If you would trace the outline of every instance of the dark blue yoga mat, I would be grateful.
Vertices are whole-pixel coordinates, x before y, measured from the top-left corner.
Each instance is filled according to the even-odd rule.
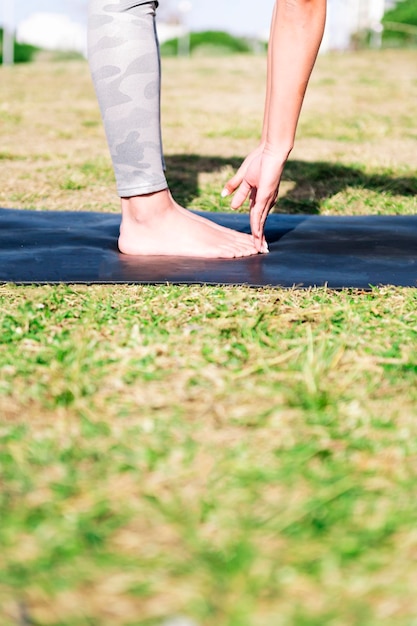
[[[417,283],[417,216],[318,216],[270,214],[267,222],[266,234],[271,254],[231,260],[208,260],[200,258],[162,257],[130,257],[120,254],[116,248],[120,215],[88,212],[44,211],[0,209],[0,281],[22,284],[74,283],[203,284],[297,287],[326,286],[337,289],[346,288],[368,289],[372,286],[391,285],[415,287]],[[249,233],[249,219],[247,214],[223,213],[202,213],[217,223]]]

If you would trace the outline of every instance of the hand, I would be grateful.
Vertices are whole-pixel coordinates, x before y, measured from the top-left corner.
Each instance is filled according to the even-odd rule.
[[[258,252],[264,252],[268,250],[264,235],[264,227],[268,214],[276,200],[283,169],[288,155],[284,158],[265,145],[261,145],[248,155],[235,175],[226,184],[222,194],[224,197],[236,192],[231,204],[232,209],[240,208],[249,196],[250,202],[250,219],[251,229]]]

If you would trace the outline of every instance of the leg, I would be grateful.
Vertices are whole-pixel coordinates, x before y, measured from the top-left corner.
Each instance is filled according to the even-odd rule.
[[[257,254],[251,236],[218,226],[180,207],[172,198],[165,178],[160,125],[160,59],[155,27],[156,2],[127,0],[90,0],[89,17],[89,63],[101,111],[116,178],[118,194],[121,198],[122,216],[119,244],[122,253],[137,255],[171,255],[228,258]]]

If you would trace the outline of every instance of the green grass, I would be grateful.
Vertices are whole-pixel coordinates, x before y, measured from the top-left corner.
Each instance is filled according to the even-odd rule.
[[[6,626],[173,626],[177,616],[185,626],[415,626],[417,613],[415,556],[417,548],[417,290],[375,286],[370,292],[183,286],[0,286],[0,624]],[[408,51],[321,57],[312,79],[294,152],[286,168],[276,212],[334,214],[410,214],[416,211],[416,152],[410,103],[416,96],[415,59]],[[119,211],[107,149],[85,63],[42,63],[0,70],[1,151],[0,204],[23,208]],[[219,199],[219,190],[253,145],[263,100],[264,58],[246,56],[221,59],[173,59],[164,59],[164,136],[169,180],[176,198],[197,209],[227,211],[229,202]]]
[[[189,287],[32,287],[2,287],[0,372],[2,516],[0,569],[1,593],[8,625],[22,602],[38,624],[157,624],[170,615],[185,614],[204,624],[392,624],[408,625],[414,609],[414,565],[416,504],[417,296],[413,290],[375,289],[372,293],[312,291],[307,292]]]
[[[244,38],[233,36],[226,32],[220,31],[204,31],[202,32],[192,32],[189,36],[189,52],[192,54],[222,56],[226,54],[241,54],[253,52],[253,44]],[[161,52],[162,56],[173,56],[177,55],[180,49],[181,43],[178,37],[164,42],[161,46]]]

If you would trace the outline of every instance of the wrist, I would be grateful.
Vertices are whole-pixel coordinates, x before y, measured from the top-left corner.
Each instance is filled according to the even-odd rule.
[[[287,142],[277,142],[265,141],[263,148],[263,152],[283,163],[286,162],[293,148],[293,143]]]

